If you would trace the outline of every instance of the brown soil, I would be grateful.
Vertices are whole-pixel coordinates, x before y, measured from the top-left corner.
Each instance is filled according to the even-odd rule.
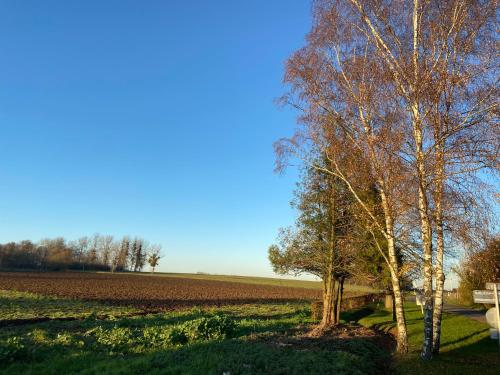
[[[364,351],[365,347],[361,343],[366,341],[370,342],[387,353],[386,357],[378,357],[373,359],[377,369],[376,373],[385,374],[391,373],[391,358],[389,353],[393,352],[396,346],[395,338],[391,335],[354,324],[350,325],[338,325],[327,329],[311,328],[306,326],[298,327],[294,330],[290,331],[286,334],[280,335],[261,336],[254,338],[266,342],[270,345],[278,347],[288,347],[293,349],[302,351],[317,350],[343,351],[348,352]]]
[[[104,302],[119,305],[131,305],[146,310],[168,310],[191,306],[201,306],[237,304],[268,302],[277,302],[318,299],[321,294],[321,290],[249,284],[156,276],[144,276],[125,274],[105,274],[61,272],[0,272],[0,289],[22,291],[61,297]]]

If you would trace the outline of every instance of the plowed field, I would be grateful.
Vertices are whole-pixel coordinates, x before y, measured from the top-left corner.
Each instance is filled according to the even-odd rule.
[[[47,295],[77,299],[97,301],[120,305],[130,305],[147,310],[168,310],[190,306],[224,305],[263,302],[272,302],[316,299],[320,297],[322,291],[315,289],[296,288],[205,280],[201,280],[155,276],[146,276],[126,274],[112,274],[57,272],[38,273],[32,272],[0,272],[0,290],[9,290],[24,291]]]

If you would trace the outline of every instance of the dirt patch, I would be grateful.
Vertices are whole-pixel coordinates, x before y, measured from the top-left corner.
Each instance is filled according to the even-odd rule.
[[[357,339],[366,340],[390,352],[395,348],[395,342],[394,338],[391,334],[387,334],[355,324],[342,324],[326,329],[322,329],[315,327],[311,329],[305,326],[300,326],[287,335],[269,337],[267,341],[278,346],[292,346],[304,349],[309,348],[313,349],[316,348],[333,347],[337,346],[340,348],[350,340]]]
[[[354,324],[340,325],[326,329],[319,329],[316,327],[300,326],[291,331],[278,335],[262,335],[256,339],[266,342],[268,345],[279,348],[287,348],[299,351],[312,351],[319,350],[338,351],[350,353],[357,355],[364,360],[368,360],[373,362],[376,369],[375,373],[386,374],[391,373],[391,354],[395,348],[395,341],[392,335],[383,333],[369,328]]]
[[[309,338],[313,338],[321,340],[329,340],[333,339],[338,340],[346,340],[354,338],[360,338],[372,342],[390,352],[394,350],[395,344],[394,336],[391,334],[380,332],[380,331],[354,324],[343,324],[335,326],[326,329],[322,329],[317,327],[305,334],[304,337]]]

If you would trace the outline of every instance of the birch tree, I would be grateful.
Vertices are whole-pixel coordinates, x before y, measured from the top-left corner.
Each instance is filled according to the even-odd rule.
[[[440,334],[444,284],[445,228],[453,236],[457,237],[460,226],[456,226],[457,219],[463,225],[465,217],[468,231],[472,233],[470,218],[477,219],[484,224],[485,208],[482,194],[485,190],[478,173],[496,172],[498,165],[499,130],[498,125],[498,61],[497,57],[498,45],[495,28],[497,1],[472,2],[460,1],[449,1],[416,9],[421,13],[423,28],[430,30],[421,39],[422,48],[421,69],[426,78],[424,83],[427,87],[421,105],[428,118],[427,125],[429,129],[428,153],[431,158],[432,176],[429,180],[429,186],[432,191],[433,209],[436,232],[436,250],[435,269],[436,287],[433,322],[433,352],[438,354],[440,345]],[[430,46],[435,52],[429,54]]]
[[[388,2],[368,1],[361,2],[352,0],[353,7],[357,10],[366,34],[372,39],[377,53],[386,65],[393,81],[399,101],[405,112],[409,128],[406,154],[410,155],[410,166],[416,176],[423,260],[424,309],[424,334],[422,357],[426,359],[439,352],[439,348],[444,282],[445,227],[452,228],[444,214],[445,194],[466,197],[473,203],[481,187],[477,171],[487,169],[495,171],[498,167],[498,88],[498,41],[496,27],[497,1],[465,1],[461,0],[439,1]],[[433,274],[436,279],[436,292],[433,301]],[[452,205],[447,205],[448,213],[456,208]],[[436,249],[433,255],[433,238]]]
[[[368,172],[376,180],[385,218],[384,226],[373,219],[374,226],[388,241],[388,262],[394,286],[399,287],[398,271],[395,259],[395,241],[404,242],[403,234],[412,231],[407,224],[413,208],[418,218],[418,231],[420,239],[424,296],[424,332],[422,358],[430,359],[439,348],[444,272],[445,234],[444,197],[452,191],[471,196],[478,187],[478,171],[487,167],[498,172],[498,122],[497,114],[498,74],[496,22],[497,1],[439,1],[317,0],[313,5],[314,22],[305,47],[293,55],[288,64],[285,81],[291,85],[296,101],[287,100],[303,111],[302,121],[308,128],[289,142],[292,148],[306,139],[318,144],[317,134],[328,140],[327,145],[344,144],[359,151],[368,165]],[[356,191],[355,176],[349,168],[335,162],[336,150],[329,154],[335,168],[329,172],[345,180],[359,204],[371,218],[373,214]],[[402,332],[398,342],[398,351],[406,352],[404,319],[401,300],[396,295],[396,308],[399,312],[398,330]],[[433,279],[436,275],[436,295],[434,304]],[[406,189],[406,194],[400,187],[400,181]]]
[[[399,240],[404,229],[397,226],[400,217],[407,213],[400,197],[408,195],[407,168],[399,154],[404,140],[404,131],[396,125],[402,116],[401,109],[390,94],[394,88],[386,67],[377,57],[375,48],[364,32],[360,31],[356,12],[345,2],[315,2],[313,27],[307,38],[308,44],[292,56],[287,63],[285,81],[292,89],[283,99],[303,112],[300,119],[302,125],[291,139],[282,139],[276,146],[278,154],[299,157],[307,163],[339,179],[344,183],[366,219],[367,225],[375,241],[381,234],[386,246],[376,246],[387,265],[391,276],[391,284],[395,299],[397,324],[397,351],[404,354],[408,349],[406,327],[396,244]],[[311,145],[320,149],[330,162],[328,167],[318,166],[308,156]],[[372,180],[379,198],[378,204],[364,194]]]

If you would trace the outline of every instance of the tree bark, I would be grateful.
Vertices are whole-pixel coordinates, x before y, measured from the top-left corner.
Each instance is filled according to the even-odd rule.
[[[411,113],[413,117],[413,134],[415,145],[415,152],[418,189],[418,206],[420,217],[420,225],[421,237],[423,248],[423,273],[424,279],[423,283],[424,297],[424,336],[421,357],[426,360],[432,359],[433,329],[433,303],[432,268],[432,232],[427,195],[427,176],[425,166],[425,160],[423,147],[423,126],[420,114],[419,95],[417,88],[419,85],[419,44],[420,37],[419,32],[419,17],[420,7],[419,0],[413,0],[413,66],[414,72],[411,102]]]
[[[398,331],[397,334],[397,346],[396,351],[401,354],[406,354],[408,351],[408,344],[406,322],[404,312],[404,302],[400,286],[400,282],[398,274],[398,266],[395,248],[393,239],[389,237],[388,242],[391,280],[394,296],[394,302],[396,318],[396,323]]]
[[[392,318],[395,323],[397,321],[396,312],[396,307],[394,293],[393,291],[392,296]]]
[[[340,318],[341,308],[343,296],[344,279],[342,276],[339,280],[338,292],[337,295],[336,312],[335,321],[334,319],[335,324],[339,324],[340,322]]]
[[[440,343],[441,323],[443,307],[443,300],[445,276],[443,270],[443,258],[444,246],[442,222],[436,227],[437,235],[436,269],[436,287],[433,316],[433,353],[438,354],[440,350]]]
[[[420,217],[420,228],[423,251],[423,275],[424,319],[424,336],[421,357],[426,360],[432,359],[433,329],[433,289],[432,242],[432,229],[429,214],[429,209],[426,186],[427,184],[423,146],[423,137],[422,126],[419,115],[418,104],[414,103],[413,107],[414,125],[414,135],[416,150],[416,161],[418,184],[418,206]]]
[[[320,328],[325,328],[333,324],[332,319],[334,312],[334,301],[336,297],[335,295],[336,287],[336,282],[331,271],[326,275],[324,283],[323,302],[323,307],[322,320],[320,324]]]
[[[326,293],[323,305],[323,317],[321,325],[322,329],[338,323],[336,318],[337,314],[337,303],[338,297],[337,280],[334,274],[336,257],[336,222],[335,209],[336,201],[334,192],[330,190],[329,199],[329,214],[330,228],[328,252],[328,260],[329,258],[328,271],[326,281]],[[331,175],[329,180],[330,186],[333,186]]]
[[[444,247],[443,203],[444,173],[444,156],[441,142],[437,141],[436,144],[436,161],[437,171],[436,176],[435,209],[436,233],[436,262],[435,266],[436,270],[436,288],[434,304],[433,319],[433,353],[438,354],[440,350],[440,343],[441,323],[443,307],[443,297],[445,277],[443,269]],[[438,132],[436,138],[441,134]]]
[[[396,251],[394,236],[394,224],[392,214],[384,190],[381,188],[381,199],[385,220],[387,245],[390,276],[391,276],[391,284],[394,295],[394,299],[396,318],[396,325],[398,330],[397,335],[397,346],[396,351],[401,354],[406,354],[408,351],[408,343],[406,322],[404,312],[404,302],[400,286],[399,266]]]
[[[423,248],[423,274],[424,278],[423,283],[424,311],[424,336],[421,357],[426,360],[432,359],[433,329],[433,298],[432,245],[432,230],[429,215],[428,201],[425,187],[427,183],[424,162],[424,158],[422,148],[422,135],[421,124],[415,124],[415,133],[418,179],[418,206],[420,214],[421,237]],[[418,117],[416,122],[419,122]]]

